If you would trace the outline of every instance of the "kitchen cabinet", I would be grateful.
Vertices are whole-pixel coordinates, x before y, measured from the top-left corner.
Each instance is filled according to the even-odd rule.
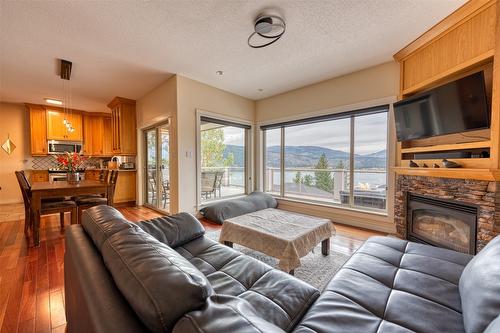
[[[136,202],[136,171],[119,171],[116,186],[115,188],[114,201],[115,204],[123,203]]]
[[[98,181],[100,180],[100,176],[101,170],[97,169],[89,169],[85,170],[85,179],[88,180],[93,180]]]
[[[111,143],[111,119],[105,116],[85,115],[83,118],[83,129],[84,139],[83,154],[89,156],[112,156]]]
[[[49,175],[48,170],[31,170],[29,173],[29,179],[31,183],[38,182],[48,182],[49,180]]]
[[[112,142],[112,122],[111,117],[104,117],[103,120],[103,152],[104,156],[111,156],[113,155]]]
[[[122,155],[135,155],[137,150],[137,144],[136,129],[137,131],[135,101],[119,97],[115,97],[108,105],[112,112],[111,124],[112,126],[112,150],[113,154]]]
[[[34,105],[28,105],[28,109],[30,122],[31,154],[35,156],[40,156],[47,155],[48,148],[47,143],[47,125],[46,110],[42,107]]]
[[[47,126],[47,140],[66,141],[83,141],[82,117],[81,113],[73,112],[66,113],[62,111],[56,110],[47,109],[47,121],[46,119]],[[70,122],[75,131],[69,132],[64,122],[64,118],[65,119]]]

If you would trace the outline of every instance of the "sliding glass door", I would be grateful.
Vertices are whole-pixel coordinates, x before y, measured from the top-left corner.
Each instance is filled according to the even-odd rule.
[[[144,130],[145,146],[145,175],[144,179],[145,196],[144,205],[169,213],[170,191],[169,156],[169,129],[168,124],[163,124]]]

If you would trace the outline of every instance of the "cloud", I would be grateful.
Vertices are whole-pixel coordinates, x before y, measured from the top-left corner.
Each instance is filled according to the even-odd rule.
[[[350,119],[341,119],[324,122],[287,127],[285,130],[285,144],[289,146],[316,146],[349,152],[350,148]],[[355,154],[368,154],[380,151],[387,148],[387,113],[381,113],[379,114],[355,117]],[[244,129],[235,127],[226,126],[224,128],[224,144],[244,146]],[[267,131],[266,141],[268,146],[280,145],[280,129]]]

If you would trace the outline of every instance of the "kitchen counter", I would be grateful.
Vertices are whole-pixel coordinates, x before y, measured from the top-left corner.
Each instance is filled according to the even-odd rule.
[[[86,171],[92,171],[97,170],[95,171],[106,170],[118,170],[120,172],[135,172],[138,170],[136,169],[108,169],[92,168],[87,168]]]

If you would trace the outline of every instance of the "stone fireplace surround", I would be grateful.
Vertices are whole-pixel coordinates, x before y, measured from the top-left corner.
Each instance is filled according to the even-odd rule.
[[[466,179],[456,179],[403,175],[397,175],[394,208],[394,217],[397,234],[401,238],[406,239],[407,233],[406,211],[407,203],[406,199],[408,193],[418,194],[441,199],[454,200],[460,202],[471,203],[478,206],[478,214],[476,240],[476,249],[478,253],[491,239],[500,233],[500,187],[498,183],[489,181]]]

